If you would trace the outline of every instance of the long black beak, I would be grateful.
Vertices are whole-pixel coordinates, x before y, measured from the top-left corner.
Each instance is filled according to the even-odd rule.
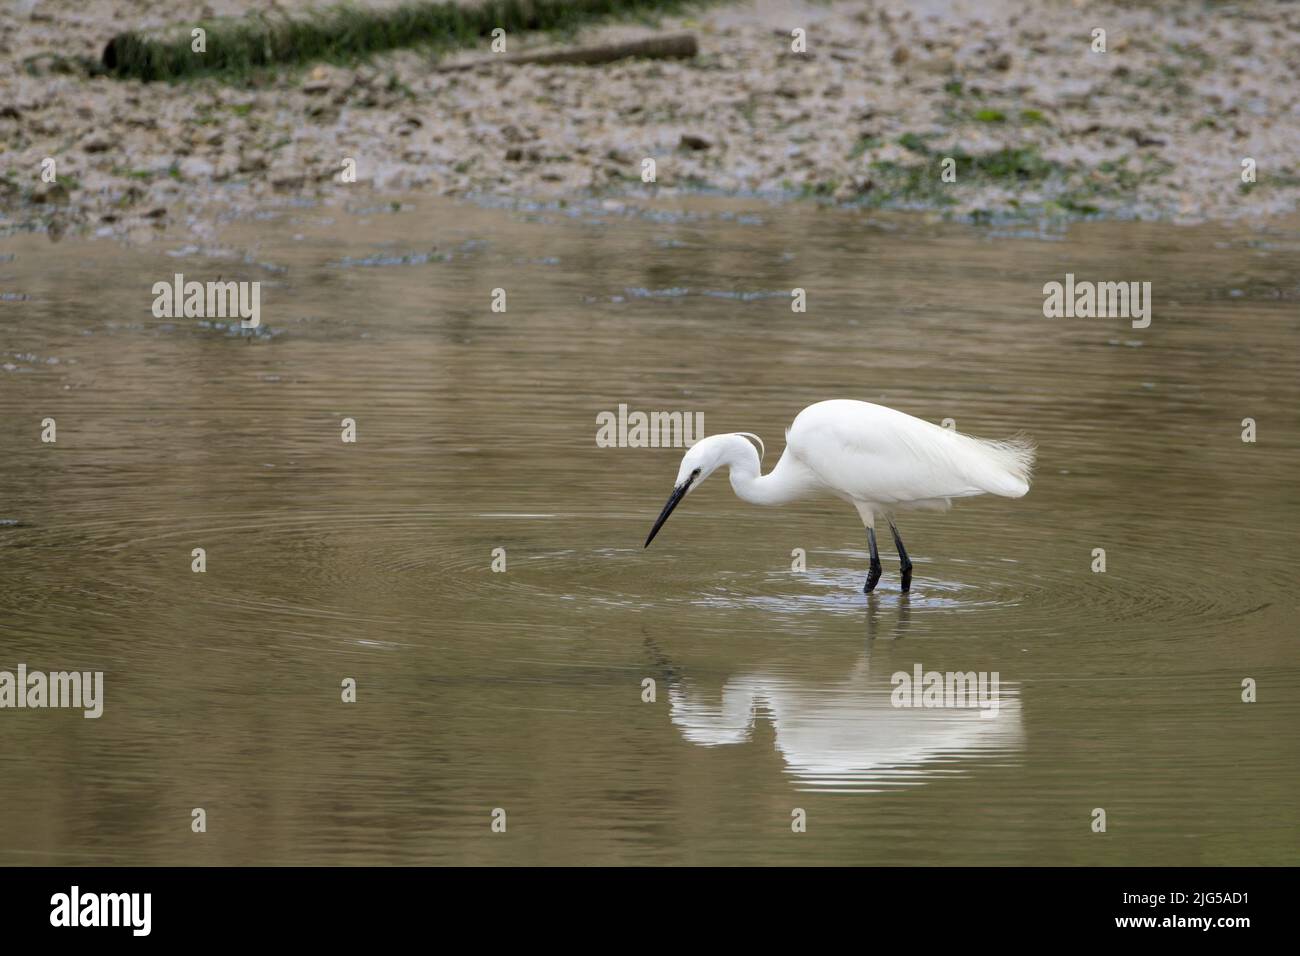
[[[675,488],[665,505],[647,538],[644,547],[648,547],[673,511],[684,497],[695,479],[695,475],[691,475],[685,482]]]

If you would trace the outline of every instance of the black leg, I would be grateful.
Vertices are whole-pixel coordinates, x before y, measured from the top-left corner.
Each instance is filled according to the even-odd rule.
[[[868,528],[870,552],[870,563],[868,576],[864,588],[864,593],[872,593],[882,573],[882,569],[880,561],[874,529]]]
[[[902,592],[908,592],[910,588],[913,566],[903,544],[897,528],[891,518],[889,524],[900,559],[900,566],[902,577]]]

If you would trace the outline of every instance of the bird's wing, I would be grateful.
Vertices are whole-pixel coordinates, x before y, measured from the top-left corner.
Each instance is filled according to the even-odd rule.
[[[801,461],[831,487],[860,500],[884,505],[991,493],[1018,498],[1027,491],[1033,449],[1025,443],[986,442],[882,406],[852,401],[831,401],[810,406],[795,419],[787,440]]]

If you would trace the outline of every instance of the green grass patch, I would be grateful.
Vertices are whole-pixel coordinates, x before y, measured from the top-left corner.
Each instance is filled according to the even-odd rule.
[[[709,0],[484,0],[474,5],[412,0],[395,7],[374,10],[341,5],[289,15],[255,14],[237,18],[210,19],[157,32],[126,32],[113,37],[103,54],[103,68],[112,76],[154,81],[216,75],[228,80],[246,80],[259,70],[318,61],[350,64],[379,52],[406,47],[424,47],[439,51],[474,45],[500,27],[508,36],[527,31],[566,31],[600,18],[669,14]],[[206,30],[205,53],[193,52],[191,31],[196,26]]]
[[[986,181],[1011,181],[1022,182],[1042,180],[1057,169],[1056,165],[1043,158],[1033,146],[1008,147],[982,154],[969,154],[959,148],[946,152],[932,150],[922,135],[909,132],[899,137],[899,144],[912,151],[925,156],[934,169],[934,178],[938,179],[942,159],[951,158],[955,161],[958,184],[968,178]]]
[[[885,205],[891,203],[917,203],[935,206],[951,205],[954,201],[951,191],[951,184],[941,183],[939,161],[916,165],[907,165],[891,161],[877,161],[870,166],[877,186],[868,196],[871,205]]]
[[[929,150],[924,137],[920,134],[912,132],[908,132],[901,135],[897,140],[898,144],[912,151],[923,154],[927,154]]]
[[[827,198],[832,197],[838,187],[838,183],[834,181],[820,181],[822,182],[804,183],[801,187],[799,194],[801,198],[806,199]]]
[[[1037,183],[1062,170],[1058,165],[1045,159],[1032,147],[1008,147],[986,153],[970,154],[958,149],[946,152],[932,149],[918,135],[908,134],[915,137],[904,145],[925,157],[922,163],[908,164],[891,161],[880,161],[870,164],[875,186],[867,198],[868,205],[881,206],[898,204],[927,206],[938,208],[954,205],[964,186],[1023,184]],[[941,179],[945,160],[950,158],[955,162],[956,181],[948,184]]]
[[[1295,189],[1300,187],[1300,175],[1295,175],[1284,172],[1276,172],[1260,178],[1253,182],[1240,182],[1237,188],[1242,195],[1247,195],[1258,189]]]
[[[129,179],[147,181],[152,181],[159,173],[150,169],[140,168],[136,168],[114,167],[112,171],[116,175]]]
[[[883,142],[878,136],[860,136],[851,149],[849,159],[858,159],[869,150],[879,147]]]
[[[1056,165],[1043,158],[1034,147],[1006,147],[986,154],[972,155],[959,152],[952,157],[957,161],[958,182],[964,173],[992,180],[1025,182],[1042,180],[1056,170]]]
[[[1054,200],[1056,206],[1073,215],[1086,216],[1097,215],[1100,211],[1100,207],[1083,199],[1078,198],[1073,195],[1066,195]]]

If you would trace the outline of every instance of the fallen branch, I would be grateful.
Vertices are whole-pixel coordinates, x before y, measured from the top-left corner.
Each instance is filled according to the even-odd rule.
[[[511,35],[528,31],[574,28],[594,21],[646,12],[668,13],[713,0],[441,0],[406,0],[398,5],[371,9],[344,5],[304,10],[291,15],[253,13],[240,17],[177,23],[163,29],[121,32],[108,41],[102,55],[103,69],[114,77],[156,81],[224,73],[227,79],[242,80],[255,70],[319,61],[346,63],[394,48],[423,47],[437,51],[475,46],[499,27]],[[694,39],[689,52],[662,52],[652,42],[647,51],[620,55],[694,56]],[[606,62],[598,52],[595,59],[577,62]],[[204,32],[200,41],[193,34],[200,27]]]
[[[551,48],[531,53],[481,58],[467,62],[450,64],[437,68],[441,72],[464,71],[486,66],[502,64],[565,64],[596,65],[629,58],[669,59],[694,57],[699,52],[696,37],[691,32],[654,36],[630,41],[581,47]]]

